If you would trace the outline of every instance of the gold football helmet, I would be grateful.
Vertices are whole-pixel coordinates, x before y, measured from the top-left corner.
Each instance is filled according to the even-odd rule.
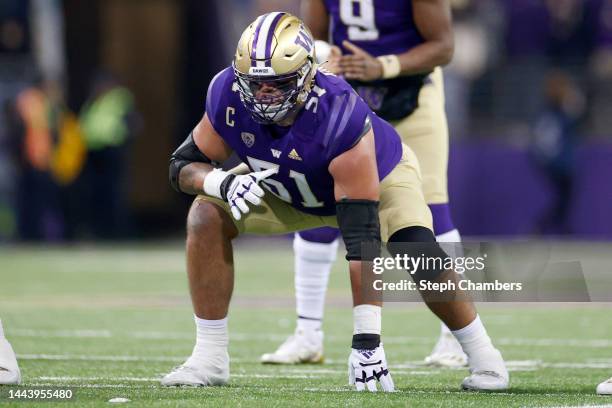
[[[309,30],[299,18],[285,12],[273,12],[260,16],[244,31],[238,44],[233,64],[241,99],[244,105],[257,122],[267,124],[280,122],[295,109],[298,103],[303,103],[311,89],[311,85],[316,71],[314,40]]]

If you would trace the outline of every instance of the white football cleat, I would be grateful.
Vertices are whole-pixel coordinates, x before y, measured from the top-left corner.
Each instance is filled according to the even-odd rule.
[[[17,385],[21,383],[21,374],[17,362],[15,354],[9,342],[3,337],[0,340],[0,385]]]
[[[275,352],[261,355],[261,362],[265,364],[315,364],[322,363],[324,359],[323,354],[323,332],[320,330],[304,330],[296,329],[295,333],[292,335],[283,343],[279,347]]]
[[[463,390],[482,391],[499,391],[509,389],[509,375],[501,354],[496,348],[491,348],[470,359],[470,375],[463,380],[461,386]]]
[[[605,381],[598,385],[596,392],[600,395],[612,395],[612,378],[608,379],[610,380]]]
[[[465,367],[468,363],[468,357],[463,351],[461,346],[452,333],[449,332],[441,334],[439,339],[430,355],[425,358],[425,362],[427,365],[439,367],[454,368]]]
[[[203,363],[201,359],[190,358],[183,364],[175,368],[168,374],[161,379],[161,386],[218,386],[227,384],[230,376],[229,365],[229,356],[226,350],[221,350],[209,361]]]

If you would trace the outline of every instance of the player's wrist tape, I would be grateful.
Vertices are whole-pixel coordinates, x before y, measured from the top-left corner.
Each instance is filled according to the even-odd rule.
[[[204,192],[208,195],[214,197],[227,201],[227,192],[229,189],[229,187],[236,176],[232,174],[219,169],[214,169],[212,172],[208,173],[204,180],[203,187]]]
[[[377,58],[381,64],[383,72],[382,76],[384,79],[388,79],[397,77],[401,72],[401,64],[398,56],[394,54],[389,54],[391,55],[386,55],[378,57]]]
[[[381,313],[382,309],[381,306],[367,304],[364,304],[353,307],[353,323],[354,327],[353,334],[374,334],[381,335]]]
[[[352,348],[358,350],[372,350],[377,348],[380,344],[380,334],[357,334],[353,335],[352,342]]]

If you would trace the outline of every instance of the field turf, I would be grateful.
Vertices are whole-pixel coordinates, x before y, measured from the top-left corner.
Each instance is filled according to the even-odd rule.
[[[292,259],[290,240],[266,241],[240,243],[236,250],[236,286],[230,316],[230,347],[232,379],[229,386],[210,388],[161,388],[158,379],[189,355],[195,337],[186,281],[181,243],[103,247],[40,248],[0,247],[0,314],[8,337],[18,354],[26,387],[73,387],[75,398],[73,402],[46,402],[43,406],[112,406],[107,401],[118,396],[132,400],[124,406],[140,407],[245,406],[325,406],[496,407],[612,405],[612,398],[595,396],[595,385],[612,375],[612,304],[527,304],[480,305],[481,314],[492,337],[507,360],[511,373],[512,390],[503,393],[481,394],[459,391],[459,385],[467,370],[443,370],[422,366],[422,359],[431,349],[440,327],[422,304],[392,304],[383,313],[383,340],[398,392],[391,394],[353,393],[347,385],[346,363],[352,330],[347,274],[342,260],[335,265],[328,294],[325,327],[326,362],[321,365],[295,366],[264,366],[258,362],[260,354],[273,350],[294,327]],[[6,398],[8,387],[0,387],[0,403],[26,407],[35,403],[12,403]]]

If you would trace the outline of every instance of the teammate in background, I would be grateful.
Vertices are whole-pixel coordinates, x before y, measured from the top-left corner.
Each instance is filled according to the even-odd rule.
[[[433,226],[438,242],[460,243],[460,236],[452,221],[448,203],[447,182],[448,130],[444,104],[444,88],[441,67],[451,61],[454,45],[450,6],[446,0],[302,0],[302,11],[305,23],[312,31],[315,37],[319,61],[328,61],[326,68],[343,75],[377,115],[389,122],[395,127],[403,142],[413,150],[419,161],[425,198],[433,215]],[[337,253],[339,231],[330,227],[297,233],[294,238],[297,323],[296,331],[273,353],[264,354],[261,359],[265,363],[288,364],[321,362],[323,358],[323,340],[322,323],[325,298],[329,274]],[[467,365],[467,357],[447,327],[442,323],[440,337],[431,354],[424,360],[429,364],[450,367]],[[324,42],[329,38],[332,42],[332,46]]]
[[[21,381],[21,376],[15,354],[9,342],[5,337],[1,320],[0,321],[0,385],[18,385]]]
[[[597,394],[604,395],[612,395],[612,378],[608,379],[610,380],[605,381],[598,385],[597,390]]]
[[[385,392],[394,390],[381,339],[381,302],[364,297],[361,279],[369,277],[367,266],[372,254],[363,254],[362,244],[379,246],[381,241],[426,243],[417,251],[436,258],[446,257],[433,236],[431,213],[424,200],[414,153],[402,144],[394,128],[375,115],[349,85],[339,77],[317,69],[313,36],[299,18],[286,13],[275,12],[260,16],[245,30],[238,44],[233,65],[220,72],[211,82],[206,100],[206,111],[201,121],[172,156],[170,162],[170,182],[176,190],[197,196],[189,212],[187,223],[187,267],[197,333],[195,348],[187,361],[162,379],[162,385],[223,385],[229,381],[229,366],[227,316],[233,285],[232,240],[241,233],[278,234],[322,226],[339,227],[347,249],[354,307],[352,347],[349,358],[349,382],[359,390],[377,391],[377,380]],[[462,383],[463,388],[478,390],[507,389],[509,378],[501,354],[492,344],[471,302],[439,301],[428,303],[429,308],[450,327],[470,358],[470,375]],[[238,175],[218,169],[218,164],[228,158],[234,151],[249,168],[249,173]],[[416,271],[415,280],[427,282],[456,279],[454,272],[441,269]]]

